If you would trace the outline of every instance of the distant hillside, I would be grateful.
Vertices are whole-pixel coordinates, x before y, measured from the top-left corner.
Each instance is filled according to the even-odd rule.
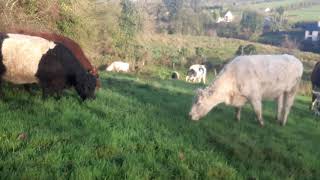
[[[196,36],[189,36],[169,35],[165,35],[153,34],[151,35],[147,35],[139,36],[139,43],[151,50],[157,47],[164,47],[166,46],[172,49],[187,48],[191,50],[197,47],[202,47],[208,59],[217,60],[223,61],[234,57],[234,54],[240,45],[244,45],[251,44],[255,45],[259,54],[278,54],[285,53],[292,54],[298,57],[302,60],[311,62],[320,60],[320,54],[311,53],[307,52],[302,52],[298,50],[294,50],[256,43],[246,41],[242,40],[225,38],[216,37]]]

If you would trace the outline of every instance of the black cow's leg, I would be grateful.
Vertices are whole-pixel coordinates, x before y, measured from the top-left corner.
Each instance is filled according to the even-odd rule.
[[[3,83],[2,78],[5,72],[5,68],[3,64],[1,62],[0,67],[0,96],[1,98],[4,97],[3,88],[2,90],[2,85]]]
[[[2,85],[3,83],[0,77],[0,98],[3,98],[4,96]]]
[[[24,84],[23,86],[26,91],[30,93],[31,89],[30,91],[30,85],[28,84]]]
[[[54,96],[55,99],[58,100],[61,98],[61,94],[62,94],[64,87],[65,89],[66,84],[65,80],[62,78],[57,78],[53,79],[46,79],[42,81],[40,81],[40,86],[42,87],[43,95],[43,99],[46,99],[48,95],[50,95]]]
[[[23,86],[25,90],[26,91],[31,94],[36,94],[32,91],[31,84],[24,84]]]
[[[2,33],[0,33],[0,96],[3,97],[4,95],[4,94],[2,90],[2,80],[4,73],[5,75],[6,69],[6,68],[4,64],[3,63],[3,56],[2,52],[3,54],[2,47],[3,41],[7,38],[9,37],[6,34]]]
[[[47,98],[50,93],[50,88],[48,87],[50,87],[48,83],[47,84],[48,80],[41,80],[40,78],[39,84],[42,90],[42,98],[43,100],[47,99]]]
[[[56,79],[52,81],[52,87],[55,87],[53,88],[54,90],[56,95],[55,98],[57,100],[59,100],[61,97],[63,90],[66,86],[66,82],[64,78],[62,77],[57,77]]]
[[[2,57],[0,54],[0,61],[1,59],[0,66],[0,97],[3,97],[4,95],[2,88],[2,84],[3,84],[2,80],[3,76],[5,73],[6,69],[3,63],[2,62]],[[1,51],[1,47],[0,49]]]
[[[48,88],[44,87],[42,87],[42,98],[43,100],[47,99],[49,92]]]
[[[55,94],[56,94],[55,97],[56,100],[60,100],[61,99],[62,91],[63,90],[57,90]]]

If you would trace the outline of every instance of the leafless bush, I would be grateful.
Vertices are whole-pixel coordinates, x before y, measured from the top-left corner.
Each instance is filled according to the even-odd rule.
[[[299,47],[297,42],[289,39],[290,38],[286,35],[283,42],[281,43],[281,47],[289,49],[298,49],[298,47]]]
[[[309,81],[302,81],[300,84],[299,90],[299,94],[306,96],[311,96],[312,94],[311,82]]]

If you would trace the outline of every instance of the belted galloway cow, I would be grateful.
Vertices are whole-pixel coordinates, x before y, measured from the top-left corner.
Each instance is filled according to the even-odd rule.
[[[63,89],[70,87],[74,87],[77,92],[82,99],[93,98],[95,93],[95,89],[97,81],[96,77],[85,69],[77,58],[77,56],[64,43],[53,41],[40,37],[21,34],[4,33],[0,33],[0,86],[1,84],[1,79],[15,84],[27,84],[38,83],[43,91],[43,97],[45,97],[49,94],[56,94],[59,96]]]

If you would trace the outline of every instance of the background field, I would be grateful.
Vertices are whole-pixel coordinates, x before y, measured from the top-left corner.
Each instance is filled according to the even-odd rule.
[[[282,6],[287,6],[291,4],[303,2],[306,0],[278,0],[274,1],[258,3],[252,3],[245,6],[242,6],[246,8],[256,9],[259,8],[257,9],[265,10],[267,8],[276,8]]]
[[[311,7],[294,10],[291,10],[286,13],[290,22],[308,21],[319,21],[320,19],[320,5],[316,5]]]
[[[31,95],[21,89],[5,86],[5,99],[0,102],[1,113],[0,118],[0,177],[4,179],[25,179],[36,178],[43,179],[60,178],[71,178],[92,179],[96,178],[127,179],[151,179],[155,178],[166,179],[310,179],[319,176],[320,158],[318,138],[320,134],[320,127],[317,118],[308,110],[309,98],[301,96],[298,97],[290,115],[287,126],[281,128],[274,119],[274,104],[268,101],[264,105],[265,128],[259,127],[249,106],[245,108],[241,122],[237,123],[234,119],[234,112],[232,108],[220,105],[206,117],[198,122],[192,122],[187,117],[194,94],[194,90],[200,86],[185,83],[181,81],[164,80],[130,75],[110,75],[102,74],[103,88],[98,92],[96,100],[81,103],[73,91],[66,92],[68,96],[63,97],[59,102],[50,98],[42,102],[39,90],[35,89],[35,95]],[[26,133],[27,137],[18,136],[22,133]]]
[[[284,16],[288,19],[289,23],[293,23],[307,21],[319,21],[320,17],[320,6],[318,1],[310,0],[277,0],[279,1],[274,1],[258,3],[252,3],[241,5],[241,4],[237,7],[231,8],[234,10],[233,11],[237,12],[237,16],[241,15],[241,11],[245,9],[257,10],[261,13],[264,13],[265,8],[270,8],[274,10],[277,8],[282,7],[287,8],[284,12]],[[313,2],[318,4],[313,5],[309,5],[305,7],[301,6],[301,3],[306,3],[309,2]],[[294,5],[297,6],[299,5],[299,7],[290,7]]]

